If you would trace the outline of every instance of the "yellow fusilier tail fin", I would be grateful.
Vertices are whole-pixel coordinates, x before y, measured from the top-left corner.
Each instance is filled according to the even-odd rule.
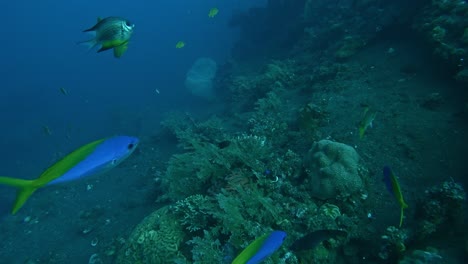
[[[366,130],[367,129],[363,127],[359,127],[359,137],[361,140],[364,136]]]
[[[6,185],[18,188],[17,193],[16,199],[12,208],[11,213],[14,214],[21,208],[32,194],[39,188],[34,185],[35,180],[30,180],[18,179],[7,177],[0,177],[0,184],[5,185]]]
[[[400,220],[399,227],[401,228],[403,222],[404,216],[404,209],[408,208],[408,205],[405,203],[404,202],[401,206],[400,216]]]

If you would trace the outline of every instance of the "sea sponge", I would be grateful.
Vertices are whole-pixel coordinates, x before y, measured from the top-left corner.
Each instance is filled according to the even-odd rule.
[[[214,99],[213,80],[216,74],[217,70],[217,65],[215,61],[209,58],[198,58],[195,62],[191,68],[187,73],[185,83],[186,88],[189,89],[192,94],[199,97],[210,100]]]
[[[345,144],[327,140],[323,140],[315,142],[309,152],[308,156],[305,161],[307,173],[309,177],[311,195],[317,198],[325,200],[339,196],[346,197],[363,189],[363,182],[359,173],[359,156],[355,149]]]

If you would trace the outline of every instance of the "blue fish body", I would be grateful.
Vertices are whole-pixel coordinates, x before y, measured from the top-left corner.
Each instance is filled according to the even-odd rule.
[[[273,254],[275,251],[279,249],[287,235],[286,232],[282,231],[274,231],[266,238],[261,247],[254,256],[253,256],[245,263],[248,264],[257,264],[261,262],[266,258]]]
[[[72,181],[92,175],[103,173],[119,164],[131,154],[132,154],[139,142],[138,138],[126,136],[116,136],[114,137],[108,138],[99,144],[92,153],[61,176],[49,182],[47,185],[50,185]]]
[[[138,144],[139,140],[135,137],[121,136],[114,136],[116,137],[107,138],[94,141],[83,146],[70,153],[43,172],[37,179],[31,180],[22,179],[0,176],[0,184],[6,185],[18,188],[16,199],[12,208],[12,214],[15,214],[25,203],[28,199],[37,189],[54,184],[80,179],[84,177],[103,172],[114,167],[130,155],[134,151]]]
[[[393,195],[394,195],[394,193],[392,181],[392,172],[389,166],[384,166],[383,171],[383,181],[388,191]]]

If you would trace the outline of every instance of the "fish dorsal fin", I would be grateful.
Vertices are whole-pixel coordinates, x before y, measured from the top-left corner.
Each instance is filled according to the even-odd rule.
[[[97,17],[97,23],[98,23],[103,20],[102,19],[101,17]]]

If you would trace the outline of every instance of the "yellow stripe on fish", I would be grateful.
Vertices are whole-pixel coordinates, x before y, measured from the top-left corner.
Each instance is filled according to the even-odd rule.
[[[138,143],[138,139],[133,137],[120,136],[97,140],[87,144],[75,150],[47,169],[35,180],[28,180],[5,177],[0,177],[0,184],[6,185],[18,188],[17,196],[11,211],[12,214],[16,214],[18,210],[22,207],[31,195],[38,189],[47,185],[71,181],[102,172],[116,166],[133,152]]]

